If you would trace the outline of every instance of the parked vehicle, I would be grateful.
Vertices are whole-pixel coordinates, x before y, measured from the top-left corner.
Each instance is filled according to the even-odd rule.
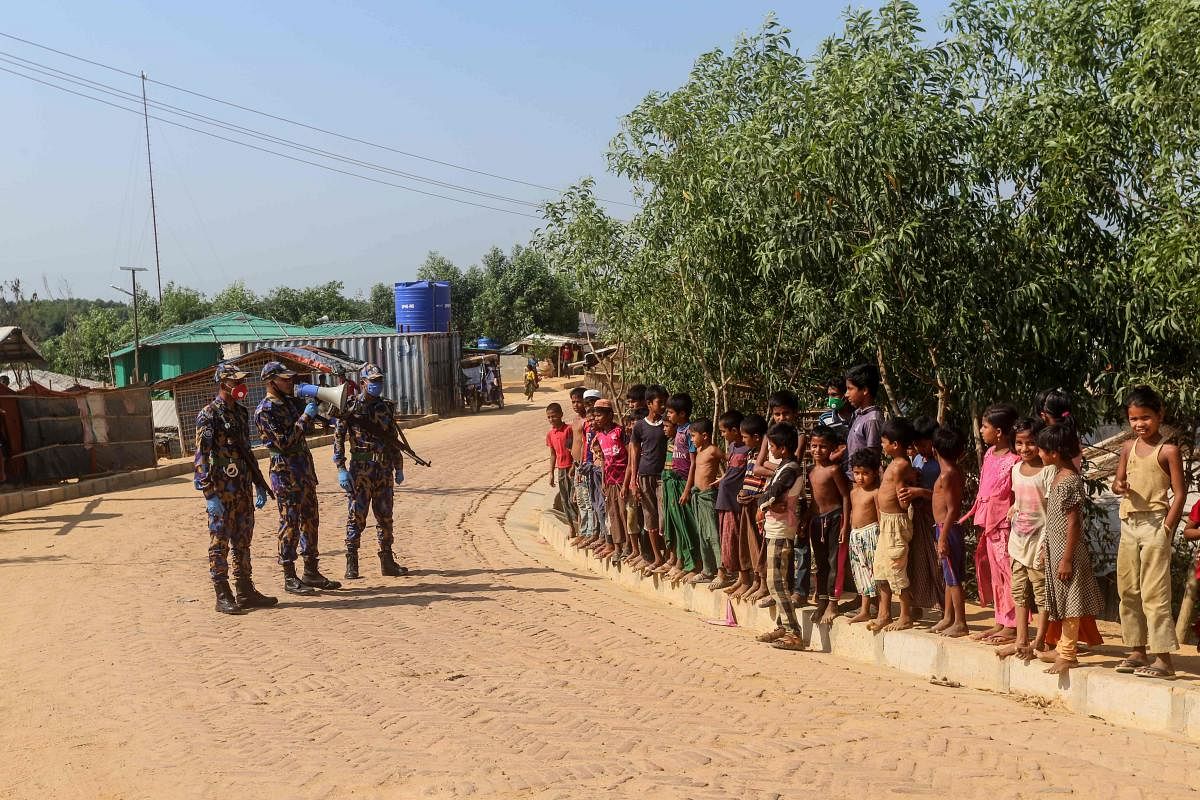
[[[502,409],[504,405],[504,396],[500,370],[500,362],[499,355],[493,353],[466,357],[460,360],[461,384],[461,391],[464,407],[476,414],[483,405],[494,405]]]

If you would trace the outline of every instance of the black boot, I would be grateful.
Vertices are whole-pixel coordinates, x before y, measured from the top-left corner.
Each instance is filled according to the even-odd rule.
[[[349,580],[360,578],[358,560],[358,551],[353,549],[348,548],[346,552],[346,568],[344,577]]]
[[[254,586],[250,576],[235,578],[236,595],[237,603],[244,608],[264,608],[276,605],[278,601],[277,597],[266,596],[260,593]]]
[[[379,556],[381,567],[381,574],[384,576],[396,577],[408,574],[408,569],[396,563],[393,553],[389,550],[380,552]]]
[[[227,580],[214,581],[214,586],[216,597],[216,601],[215,610],[220,613],[235,615],[245,614],[246,610],[240,607],[234,597],[233,593]]]
[[[316,594],[315,590],[304,584],[297,578],[294,563],[287,563],[283,565],[284,581],[284,588],[286,592],[298,595],[312,595]]]
[[[318,569],[318,558],[314,556],[304,558],[304,571],[300,579],[304,585],[318,589],[324,589],[329,590],[341,588],[341,583],[327,578],[320,573]]]

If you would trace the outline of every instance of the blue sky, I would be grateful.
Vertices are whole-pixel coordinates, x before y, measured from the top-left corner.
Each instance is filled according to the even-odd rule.
[[[680,86],[696,56],[757,28],[771,10],[792,30],[792,44],[806,54],[839,27],[843,4],[815,2],[560,3],[233,3],[100,3],[41,1],[6,8],[0,31],[176,85],[405,151],[551,187],[566,187],[585,175],[596,177],[600,196],[629,200],[626,186],[605,172],[604,152],[621,119],[647,92]],[[410,280],[428,250],[437,250],[465,267],[491,247],[527,241],[537,220],[430,198],[276,158],[151,120],[163,278],[213,293],[237,278],[259,291],[281,284],[300,286],[339,278],[352,293],[378,282]],[[128,280],[120,265],[154,266],[142,118],[0,72],[6,123],[0,130],[0,221],[0,279],[19,277],[32,290],[121,299],[108,285]],[[536,203],[550,193],[330,138],[149,84],[150,98],[387,167]],[[0,37],[0,51],[130,91],[140,92],[139,81]],[[945,0],[919,1],[930,31],[937,31]],[[474,201],[520,209],[524,207],[473,197]],[[374,173],[385,180],[413,184],[413,180]]]

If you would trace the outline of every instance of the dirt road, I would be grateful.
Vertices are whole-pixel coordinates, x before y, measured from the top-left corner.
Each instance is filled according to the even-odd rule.
[[[421,797],[590,798],[595,797],[696,798],[941,796],[999,798],[1073,794],[1093,798],[1185,797],[1200,786],[1200,747],[977,691],[933,687],[912,678],[818,654],[778,652],[755,643],[746,632],[717,628],[566,568],[528,529],[532,498],[518,499],[534,480],[544,481],[544,414],[521,403],[411,431],[410,438],[435,467],[408,470],[409,481],[397,499],[398,555],[416,574],[385,580],[364,545],[364,580],[308,600],[282,595],[275,563],[273,508],[259,512],[254,555],[259,587],[281,597],[280,607],[240,617],[216,615],[206,569],[204,503],[187,478],[0,518],[0,720],[0,798],[398,798]],[[340,576],[345,510],[326,448],[317,451],[326,574]]]

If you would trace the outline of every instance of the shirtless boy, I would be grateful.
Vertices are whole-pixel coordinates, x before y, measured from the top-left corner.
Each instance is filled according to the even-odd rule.
[[[810,453],[814,461],[809,476],[816,513],[808,523],[808,537],[812,553],[812,568],[815,578],[813,589],[817,599],[815,615],[820,624],[830,625],[837,615],[837,599],[841,594],[851,520],[850,484],[842,467],[831,456],[841,441],[834,430],[820,425],[810,435]]]
[[[872,620],[870,602],[877,594],[874,578],[874,558],[877,547],[879,530],[876,497],[879,486],[880,455],[873,448],[862,448],[849,458],[855,486],[851,489],[851,526],[849,548],[849,556],[854,579],[860,595],[861,605],[859,613],[849,619],[850,624]]]
[[[911,423],[902,418],[894,418],[885,423],[880,431],[883,453],[891,459],[881,481],[876,497],[879,514],[879,537],[874,564],[874,574],[879,595],[879,611],[875,620],[867,625],[872,630],[904,630],[913,626],[907,564],[913,525],[908,513],[908,502],[900,498],[900,489],[916,483],[917,477],[906,452],[915,437]],[[891,600],[894,594],[899,596],[900,616],[895,621],[891,616]]]
[[[937,549],[946,587],[942,620],[931,629],[935,632],[948,637],[960,637],[969,633],[965,615],[965,598],[961,583],[965,576],[964,544],[959,519],[965,480],[958,463],[965,449],[965,439],[961,432],[944,426],[935,433],[933,443],[940,467],[940,473],[934,485],[932,502],[938,540]]]
[[[720,548],[716,509],[717,487],[720,481],[724,460],[724,453],[713,441],[713,426],[709,419],[701,419],[692,423],[690,433],[695,450],[694,460],[695,464],[694,487],[690,500],[696,523],[702,567],[702,573],[690,579],[691,584],[725,584],[726,576],[721,566]]]

